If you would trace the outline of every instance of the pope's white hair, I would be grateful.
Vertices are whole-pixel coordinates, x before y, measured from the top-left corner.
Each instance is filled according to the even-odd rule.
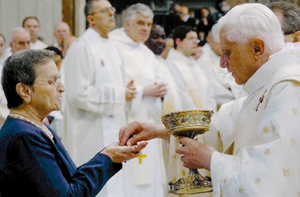
[[[242,44],[246,44],[249,40],[254,38],[258,38],[264,41],[266,46],[269,50],[274,51],[281,49],[284,45],[284,39],[283,34],[281,29],[281,25],[278,19],[274,13],[267,7],[261,4],[257,3],[247,3],[240,5],[236,6],[230,10],[227,14],[220,19],[217,24],[213,26],[212,33],[214,38],[218,41],[220,41],[219,33],[222,29],[227,37],[228,41],[232,42],[236,42]]]
[[[127,8],[126,19],[127,20],[133,20],[135,18],[136,14],[137,13],[143,14],[142,15],[147,17],[150,16],[154,16],[154,14],[150,7],[149,7],[146,5],[141,3],[138,3],[134,4]]]

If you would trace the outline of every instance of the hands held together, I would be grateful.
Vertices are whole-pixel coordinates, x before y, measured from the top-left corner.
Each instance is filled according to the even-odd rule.
[[[145,87],[144,88],[143,92],[143,96],[156,97],[163,97],[165,96],[167,92],[167,88],[165,83],[159,82],[161,83],[156,83],[149,85]]]

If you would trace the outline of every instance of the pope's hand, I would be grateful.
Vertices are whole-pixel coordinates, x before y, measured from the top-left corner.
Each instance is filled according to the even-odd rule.
[[[183,166],[187,168],[193,168],[191,169],[200,168],[204,168],[210,171],[211,158],[213,153],[215,150],[214,148],[208,145],[207,145],[186,137],[180,137],[178,142],[184,146],[176,148],[176,153],[180,154],[184,154],[181,157],[181,161],[183,162]]]
[[[147,142],[141,142],[136,145],[132,146],[121,146],[120,147],[119,142],[114,142],[106,147],[101,153],[106,155],[110,157],[113,163],[121,163],[125,161],[129,160],[136,157],[140,155],[140,151],[147,146]]]
[[[162,124],[158,124],[135,121],[121,128],[119,132],[119,137],[120,145],[125,145],[125,144],[129,146],[141,141],[150,140],[156,138],[160,138],[168,140],[169,139],[169,135],[167,129]]]

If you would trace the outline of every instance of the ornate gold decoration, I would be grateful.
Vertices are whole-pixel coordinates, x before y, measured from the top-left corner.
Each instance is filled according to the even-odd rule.
[[[193,139],[199,134],[203,134],[208,131],[212,116],[214,112],[210,110],[188,110],[184,111],[179,111],[170,113],[165,115],[161,117],[163,123],[168,130],[170,135],[186,137]],[[199,193],[210,192],[213,190],[212,186],[211,177],[204,177],[199,173],[197,169],[189,169],[189,175],[185,178],[181,178],[176,181],[172,181],[169,183],[170,187],[169,193],[180,195],[185,194],[195,194]]]

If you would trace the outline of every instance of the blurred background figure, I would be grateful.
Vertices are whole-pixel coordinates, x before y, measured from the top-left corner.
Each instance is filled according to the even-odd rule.
[[[179,25],[184,25],[192,27],[194,30],[196,27],[195,19],[192,17],[188,6],[184,5],[180,5],[180,17],[181,21]]]
[[[168,37],[172,37],[172,30],[179,25],[180,25],[180,20],[181,22],[180,15],[180,5],[172,2],[172,4],[170,6],[170,10],[168,16],[167,14],[165,25],[164,23],[166,35]]]
[[[40,26],[40,24],[38,18],[33,16],[28,16],[30,17],[27,17],[23,20],[22,27],[27,30],[30,34],[31,38],[31,44],[30,48],[33,49],[43,49],[47,47],[47,44],[39,40]]]
[[[11,40],[9,44],[9,47],[6,48],[3,55],[5,59],[6,58],[8,57],[13,53],[23,49],[30,49],[30,44],[31,40],[30,33],[23,28],[21,27],[17,27],[13,29],[11,33]]]
[[[52,45],[54,46],[61,50],[61,45],[63,40],[67,37],[71,35],[70,28],[68,24],[65,22],[61,21],[57,23],[54,28],[53,35],[54,36],[56,40],[54,44]]]
[[[205,7],[204,7],[200,9],[201,15],[201,17],[198,24],[197,25],[197,29],[198,35],[200,39],[200,46],[203,46],[205,44],[206,38],[208,34],[208,33],[214,24],[213,18],[211,12],[209,8]]]
[[[196,51],[191,55],[192,58],[197,61],[203,54],[203,50],[201,46],[198,46]]]
[[[77,40],[77,37],[71,35],[69,36],[68,36],[65,38],[64,39],[62,42],[61,47],[62,56],[65,57],[68,50],[70,46],[73,42]]]
[[[7,55],[3,58],[5,59],[11,55],[13,53],[26,49],[30,49],[30,35],[28,31],[21,27],[14,28],[11,34],[12,39],[10,43],[9,42],[10,47],[9,48],[7,48],[11,50],[8,56]],[[9,110],[7,106],[7,101],[4,94],[2,87],[1,85],[0,92],[0,128],[4,123],[6,118],[9,113]],[[1,74],[2,72],[2,65],[1,67]]]
[[[5,40],[6,41],[4,36],[0,33],[0,66],[2,66],[4,62],[5,58],[4,57],[5,44]]]
[[[288,2],[273,2],[266,5],[274,12],[274,13],[278,18],[281,24],[282,29],[284,36],[285,42],[299,42],[300,40],[300,9],[296,4]]]

